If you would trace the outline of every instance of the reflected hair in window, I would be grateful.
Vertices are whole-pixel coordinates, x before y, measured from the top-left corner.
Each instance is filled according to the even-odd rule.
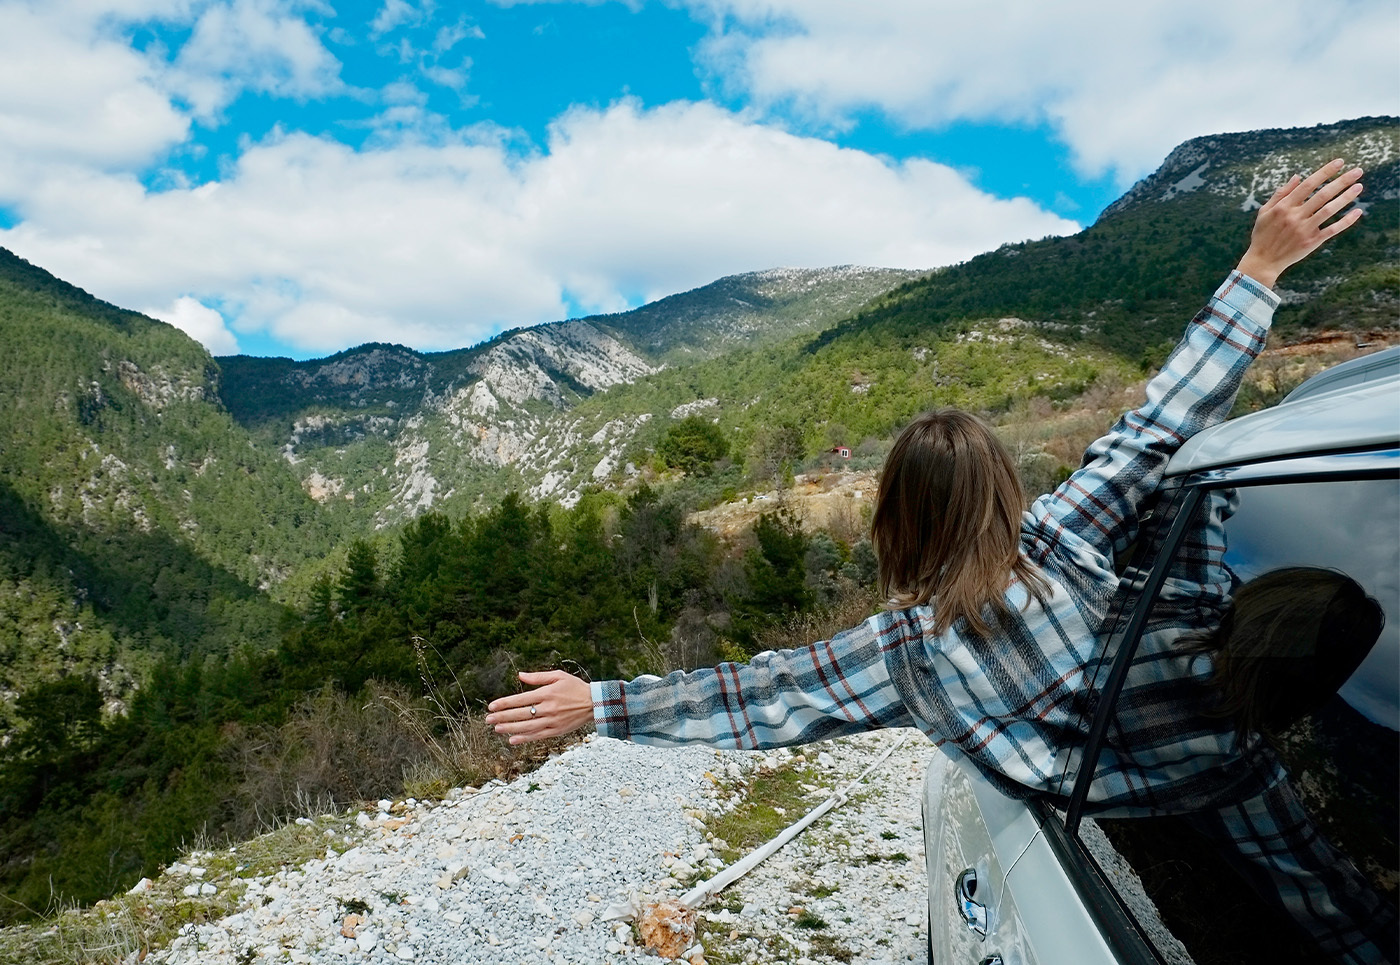
[[[1231,719],[1241,740],[1249,733],[1277,734],[1304,716],[1317,710],[1344,684],[1373,647],[1385,623],[1381,606],[1354,580],[1342,573],[1317,567],[1294,567],[1272,571],[1239,587],[1218,630],[1186,643],[1186,650],[1211,654],[1215,670],[1208,685],[1214,694],[1212,714]]]

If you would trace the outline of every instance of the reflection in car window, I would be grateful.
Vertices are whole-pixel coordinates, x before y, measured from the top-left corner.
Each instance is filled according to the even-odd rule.
[[[1294,802],[1293,786],[1302,788],[1303,808],[1367,874],[1393,922],[1396,859],[1397,681],[1400,677],[1400,544],[1400,494],[1393,480],[1258,486],[1210,493],[1176,556],[1131,666],[1095,777],[1088,811],[1102,815],[1141,815],[1145,806],[1173,815],[1202,808],[1184,821],[1218,838],[1206,851],[1219,849],[1226,835],[1215,819],[1201,817],[1230,797],[1275,796]],[[1385,631],[1336,700],[1270,742],[1256,737],[1237,745],[1220,729],[1231,725],[1202,711],[1213,669],[1210,657],[1190,654],[1191,627],[1217,624],[1231,595],[1243,584],[1284,567],[1321,567],[1353,578],[1385,611]],[[1238,946],[1256,956],[1263,947],[1280,948],[1277,917],[1264,912],[1240,915],[1238,879],[1210,897],[1214,882],[1205,883],[1178,826],[1165,831],[1152,821],[1100,821],[1110,839],[1135,864],[1171,926],[1190,947],[1239,942],[1241,922],[1256,922],[1264,929]],[[1277,767],[1275,747],[1294,777],[1270,790],[1263,774]],[[1305,897],[1282,894],[1297,920]],[[1212,925],[1212,914],[1222,905],[1235,910]]]
[[[1386,617],[1380,640],[1341,693],[1345,701],[1369,719],[1393,730],[1400,729],[1400,710],[1396,701],[1396,683],[1400,675],[1400,526],[1400,489],[1393,481],[1375,480],[1340,483],[1313,483],[1262,487],[1243,491],[1239,509],[1229,523],[1226,562],[1242,581],[1282,566],[1307,565],[1335,569],[1355,579],[1381,605]]]

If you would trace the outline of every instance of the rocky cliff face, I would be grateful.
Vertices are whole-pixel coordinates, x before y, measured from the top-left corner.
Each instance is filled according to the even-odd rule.
[[[1266,130],[1199,137],[1183,143],[1168,156],[1159,169],[1136,184],[1102,213],[1103,220],[1140,205],[1173,201],[1197,191],[1222,197],[1246,211],[1258,208],[1293,174],[1307,172],[1337,156],[1366,169],[1366,201],[1400,198],[1400,149],[1396,136],[1396,118],[1363,118],[1310,128]]]
[[[623,451],[651,415],[645,412],[621,418],[581,419],[570,415],[575,404],[597,393],[658,372],[670,365],[694,362],[737,348],[822,328],[918,273],[846,266],[828,269],[777,269],[732,277],[622,314],[553,323],[507,333],[475,348],[427,355],[394,345],[365,345],[323,360],[304,362],[237,357],[224,361],[224,399],[241,422],[270,438],[302,476],[304,489],[317,501],[346,500],[371,507],[374,524],[381,526],[413,516],[483,484],[484,474],[543,498],[573,503],[583,485],[606,479],[622,466]]]
[[[442,393],[428,393],[420,410],[404,421],[395,441],[391,500],[375,516],[380,525],[430,509],[436,500],[455,493],[453,469],[470,460],[490,468],[514,467],[536,477],[546,477],[576,439],[567,431],[551,446],[551,424],[578,399],[658,370],[618,341],[586,321],[573,321],[521,331],[500,340],[470,363],[467,378]],[[533,496],[557,495],[555,486],[535,487]]]
[[[546,402],[558,409],[565,407],[573,386],[594,392],[654,372],[656,368],[587,321],[571,321],[522,331],[497,344],[471,364],[469,371],[481,379],[473,388],[475,411],[483,416],[497,410],[501,402],[518,405],[534,400]]]

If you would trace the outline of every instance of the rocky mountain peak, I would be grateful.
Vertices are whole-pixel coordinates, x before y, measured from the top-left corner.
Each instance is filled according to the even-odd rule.
[[[1141,180],[1102,213],[1101,221],[1142,205],[1172,201],[1199,191],[1222,196],[1246,211],[1259,206],[1292,174],[1308,171],[1338,155],[1367,170],[1367,198],[1391,200],[1400,197],[1400,117],[1368,117],[1308,128],[1267,130],[1211,135],[1192,139],[1175,148],[1155,172]]]
[[[399,345],[369,343],[297,369],[293,379],[303,387],[321,386],[354,389],[407,388],[419,385],[430,369],[429,363],[415,351]]]
[[[681,363],[711,358],[739,347],[780,340],[794,335],[819,331],[837,322],[895,286],[922,275],[917,271],[848,265],[822,268],[777,268],[726,276],[699,288],[668,296],[625,313],[592,317],[589,321],[624,338],[657,361]]]
[[[630,381],[657,370],[617,340],[586,321],[576,320],[521,330],[496,343],[469,366],[468,371],[480,377],[482,387],[497,399],[519,405],[530,399],[545,401],[559,409],[565,405],[565,389],[571,384],[592,392]],[[479,386],[472,390],[478,405],[488,405]]]

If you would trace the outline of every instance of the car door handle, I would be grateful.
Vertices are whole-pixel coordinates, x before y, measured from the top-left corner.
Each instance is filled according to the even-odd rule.
[[[955,894],[960,914],[969,930],[984,940],[988,931],[988,915],[985,906],[975,900],[977,885],[976,868],[967,868],[958,874],[955,883]]]

